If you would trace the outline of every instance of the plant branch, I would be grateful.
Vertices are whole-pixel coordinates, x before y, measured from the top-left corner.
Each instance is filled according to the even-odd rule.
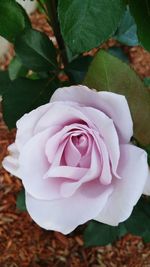
[[[43,10],[47,16],[48,18],[48,13],[46,8],[42,1],[41,0],[37,0],[37,1],[39,5]]]
[[[69,62],[68,61],[64,41],[61,34],[59,21],[58,18],[57,8],[58,4],[58,0],[46,0],[46,4],[49,17],[50,22],[52,27],[58,44],[60,51],[64,66],[65,65]]]

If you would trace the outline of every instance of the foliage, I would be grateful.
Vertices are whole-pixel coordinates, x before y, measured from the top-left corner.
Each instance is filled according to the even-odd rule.
[[[21,211],[26,211],[25,196],[25,190],[24,189],[20,191],[17,196],[16,204],[17,208]]]
[[[30,27],[30,21],[27,15],[22,7],[17,3],[13,0],[7,0],[5,1],[0,1],[0,35],[4,37],[10,41],[11,42],[13,42],[15,39],[17,35],[19,35],[25,27]]]
[[[142,144],[146,145],[150,144],[150,124],[147,123],[150,116],[150,94],[149,90],[145,87],[140,79],[130,67],[126,64],[117,58],[110,55],[104,51],[101,50],[95,57],[90,66],[87,74],[83,83],[87,85],[91,88],[94,88],[98,90],[103,90],[110,91],[121,94],[125,95],[129,103],[134,124],[134,135],[137,140]]]
[[[74,54],[80,53],[91,49],[100,45],[111,36],[116,30],[119,22],[123,13],[125,6],[122,0],[117,0],[115,1],[111,0],[99,1],[93,0],[95,1],[86,0],[82,1],[78,0],[59,0],[58,11],[60,22],[62,34],[65,41]],[[105,24],[104,31],[102,28]]]
[[[135,46],[139,44],[138,38],[137,35],[137,27],[135,23],[135,21],[130,12],[129,8],[127,8],[120,22],[119,27],[118,27],[116,32],[114,36],[115,39],[124,44],[130,46]]]
[[[149,32],[150,22],[150,4],[149,0],[145,0],[141,1],[140,0],[134,1],[135,0],[130,0],[129,3],[130,8],[131,12],[134,17],[135,21],[137,25],[137,31],[139,39],[144,48],[150,51],[150,36]]]
[[[56,52],[52,42],[49,39],[45,34],[35,30],[31,29],[26,29],[16,38],[15,45],[15,50],[18,57],[21,61],[23,65],[27,67],[27,68],[38,72],[41,71],[52,71],[54,74],[57,68]]]
[[[85,246],[87,247],[92,246],[107,245],[112,243],[116,241],[126,234],[130,233],[134,235],[141,236],[145,242],[150,242],[150,200],[145,198],[141,198],[138,203],[134,209],[132,214],[129,219],[115,227],[99,223],[95,221],[90,222],[85,230],[84,235]]]

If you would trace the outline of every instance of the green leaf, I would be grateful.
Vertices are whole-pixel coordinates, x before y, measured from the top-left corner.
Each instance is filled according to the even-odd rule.
[[[66,43],[73,52],[75,54],[77,54],[91,49],[98,46],[108,39],[109,37],[113,35],[116,30],[124,10],[125,6],[122,0],[108,0],[102,1],[92,0],[94,1],[88,0],[81,1],[79,0],[59,0],[58,5],[58,13],[61,29],[62,34],[64,39]]]
[[[32,80],[25,78],[20,78],[15,80],[14,80],[3,94],[3,99],[2,103],[3,111],[3,116],[5,121],[7,125],[10,129],[15,127],[16,125],[16,121],[22,116],[26,113],[29,112],[37,107],[41,105],[49,102],[51,96],[55,90],[55,89],[59,87],[59,81],[53,78],[50,80],[46,79]]]
[[[27,68],[38,72],[39,71],[46,71],[48,70],[52,72],[56,72],[57,68],[56,50],[55,49],[52,42],[50,40],[47,35],[38,31],[31,29],[26,29],[21,35],[17,37],[15,44],[15,50],[17,55],[21,61]]]
[[[144,85],[148,87],[150,87],[150,77],[146,77],[145,79],[144,77]]]
[[[92,60],[92,57],[90,56],[81,56],[77,58],[70,63],[68,65],[65,69],[66,74],[67,74],[73,83],[78,84],[82,82],[88,70],[88,68]]]
[[[130,233],[131,233],[138,236],[142,236],[142,235],[150,226],[150,219],[146,214],[141,208],[139,205],[137,205],[134,210],[132,214],[129,219],[125,222],[126,227]]]
[[[150,51],[150,1],[148,0],[142,0],[144,1],[138,0],[130,0],[129,3],[130,10],[136,22],[137,26],[137,31],[139,39],[141,43],[144,47],[146,49],[149,51]]]
[[[14,41],[16,37],[25,27],[29,27],[30,26],[30,22],[24,10],[16,1],[12,0],[6,0],[4,1],[0,1],[0,35],[7,39],[11,42],[15,42]]]
[[[119,26],[114,36],[115,39],[124,44],[130,46],[135,46],[139,44],[139,43],[137,35],[137,27],[135,23],[134,19],[131,15],[129,9],[128,7],[124,14],[122,18]]]
[[[28,210],[26,209],[25,198],[25,190],[23,189],[18,193],[17,197],[16,206],[19,210],[24,211]]]
[[[19,77],[23,77],[28,73],[28,69],[24,66],[23,66],[21,62],[18,58],[19,57],[14,57],[9,65],[8,70],[10,79],[13,80],[14,80]]]
[[[128,231],[124,222],[122,223],[120,223],[118,227],[118,237],[119,239],[126,235],[128,232]]]
[[[0,71],[0,95],[4,95],[3,94],[9,85],[10,85],[11,81],[9,77],[8,71]]]
[[[84,235],[84,239],[85,245],[86,247],[97,246],[104,246],[112,243],[118,240],[118,238],[126,234],[125,227],[123,232],[123,227],[120,231],[120,226],[114,227],[104,224],[95,221],[91,221],[93,222],[90,222],[85,230]]]
[[[90,222],[85,230],[84,235],[85,246],[87,247],[94,246],[104,246],[112,243],[116,241],[128,233],[139,236],[143,238],[144,242],[150,242],[150,199],[148,198],[142,197],[137,204],[134,209],[131,215],[125,222],[121,223],[116,227],[115,227],[100,223],[94,221]]]
[[[150,200],[145,198],[141,198],[138,203],[135,207],[129,219],[125,221],[125,225],[129,233],[130,232],[132,234],[143,237],[147,243],[150,236]]]
[[[88,72],[85,79],[84,84],[91,88],[94,88],[98,90],[103,90],[125,95],[128,101],[132,116],[134,124],[134,136],[142,145],[146,145],[150,144],[150,125],[149,121],[150,115],[150,91],[145,87],[140,79],[132,69],[126,64],[106,52],[101,50],[95,57],[89,68]]]
[[[142,240],[143,238],[144,243],[150,243],[150,230],[146,230],[142,235]]]
[[[127,63],[129,63],[129,60],[127,54],[126,55],[121,47],[112,47],[107,50],[111,55],[112,55],[117,57],[123,61]]]

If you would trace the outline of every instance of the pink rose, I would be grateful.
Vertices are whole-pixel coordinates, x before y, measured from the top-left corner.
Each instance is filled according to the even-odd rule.
[[[50,103],[42,106],[23,116],[17,123],[17,133],[15,143],[9,146],[10,155],[5,158],[3,162],[4,167],[13,174],[21,178],[26,192],[26,205],[29,213],[35,222],[45,229],[55,230],[66,234],[74,230],[77,226],[86,222],[92,219],[114,226],[128,218],[142,193],[150,194],[150,187],[149,183],[150,177],[147,161],[147,155],[143,150],[131,144],[130,140],[133,134],[132,120],[127,102],[124,96],[108,92],[98,92],[91,90],[84,86],[70,86],[72,87],[58,89],[52,97]]]

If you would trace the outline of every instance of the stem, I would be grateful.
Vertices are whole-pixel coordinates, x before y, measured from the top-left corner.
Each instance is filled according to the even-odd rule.
[[[58,4],[58,0],[46,0],[47,11],[48,11],[50,22],[52,27],[58,44],[60,51],[64,66],[65,65],[67,65],[68,61],[64,41],[61,34],[59,21],[58,18],[57,8]]]
[[[48,18],[48,13],[46,8],[42,1],[41,0],[37,0],[38,3],[41,7],[47,16]]]

